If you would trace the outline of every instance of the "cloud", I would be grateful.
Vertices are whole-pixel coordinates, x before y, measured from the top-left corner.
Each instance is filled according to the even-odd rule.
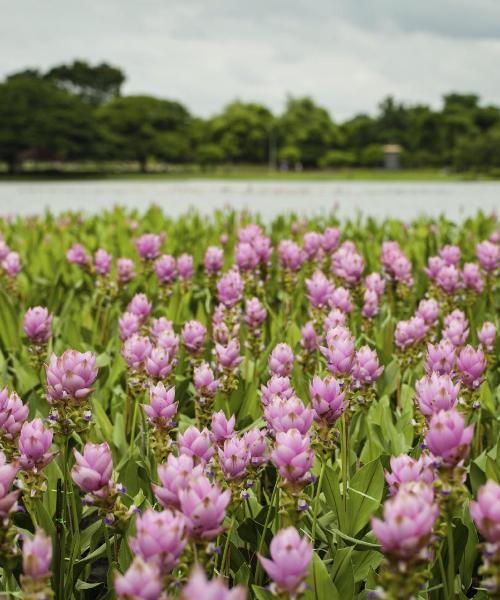
[[[421,0],[418,4],[393,0],[265,0],[187,0],[177,2],[161,0],[111,0],[80,3],[58,0],[42,3],[38,0],[20,0],[16,3],[0,0],[3,18],[0,24],[0,76],[30,66],[47,67],[79,57],[94,62],[105,60],[122,67],[127,74],[126,93],[149,93],[182,101],[196,114],[210,115],[234,98],[265,103],[276,111],[281,110],[288,93],[311,95],[339,120],[361,112],[373,112],[381,98],[390,93],[407,102],[425,102],[437,106],[442,95],[452,90],[477,92],[488,102],[500,104],[500,79],[497,74],[500,57],[500,3],[495,0]]]

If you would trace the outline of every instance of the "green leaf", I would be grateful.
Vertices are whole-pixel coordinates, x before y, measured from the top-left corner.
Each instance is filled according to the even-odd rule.
[[[275,596],[268,590],[264,588],[259,586],[253,585],[252,590],[257,600],[275,600]]]
[[[338,474],[333,468],[326,466],[324,476],[322,488],[328,505],[336,517],[337,522],[341,530],[345,530],[347,526],[347,516],[344,507],[340,490],[340,484]]]
[[[345,531],[350,535],[354,536],[365,527],[373,513],[378,509],[383,495],[384,485],[384,472],[379,458],[368,463],[355,473],[350,482],[347,509],[349,520],[348,527]]]
[[[355,586],[353,568],[351,557],[353,549],[351,546],[346,548],[341,548],[336,550],[333,565],[331,571],[333,581],[339,593],[340,597],[344,600],[349,600],[354,598]]]
[[[314,551],[310,574],[307,580],[308,588],[303,596],[304,600],[340,600],[340,596],[330,574],[321,558]]]

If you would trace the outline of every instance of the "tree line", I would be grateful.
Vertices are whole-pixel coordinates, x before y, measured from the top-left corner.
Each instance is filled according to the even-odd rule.
[[[337,124],[328,112],[309,97],[288,97],[283,114],[276,115],[264,105],[252,102],[232,101],[219,113],[206,119],[195,116],[180,102],[143,95],[121,95],[125,77],[121,69],[105,63],[94,66],[81,60],[68,65],[60,65],[43,72],[34,68],[15,73],[0,83],[0,160],[6,163],[10,172],[20,172],[24,161],[136,161],[144,172],[152,161],[175,164],[194,163],[206,167],[224,163],[316,168],[337,167],[381,167],[383,162],[383,145],[400,144],[402,165],[409,168],[444,167],[457,170],[498,173],[500,169],[500,107],[482,104],[476,94],[451,93],[444,96],[441,108],[437,111],[423,104],[407,105],[387,96],[379,105],[376,115],[361,114]]]

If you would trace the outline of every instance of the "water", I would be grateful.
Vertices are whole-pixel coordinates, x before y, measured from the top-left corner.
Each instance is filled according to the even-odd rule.
[[[153,202],[160,205],[167,214],[174,217],[184,213],[192,207],[207,215],[216,208],[231,207],[260,213],[267,222],[280,213],[293,211],[307,215],[330,211],[336,205],[340,218],[351,218],[360,210],[366,216],[378,218],[391,217],[407,220],[423,214],[431,216],[445,215],[450,219],[459,221],[481,209],[486,212],[500,209],[500,182],[376,182],[354,181],[306,182],[289,181],[273,182],[205,180],[166,181],[150,180],[119,180],[115,181],[43,182],[0,183],[0,215],[41,213],[47,208],[56,213],[71,209],[94,213],[116,204],[143,209]]]

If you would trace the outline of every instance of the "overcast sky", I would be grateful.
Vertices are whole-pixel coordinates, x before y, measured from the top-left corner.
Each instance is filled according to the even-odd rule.
[[[232,99],[263,102],[276,111],[281,111],[287,94],[312,96],[339,120],[360,112],[374,112],[381,98],[390,93],[407,102],[425,102],[439,107],[441,95],[451,90],[479,93],[486,102],[500,104],[500,0],[184,0],[176,2],[167,0],[0,0],[0,77],[26,67],[47,67],[79,58],[94,62],[106,60],[123,68],[127,75],[125,93],[146,93],[183,101],[194,113],[206,116],[215,112]]]

